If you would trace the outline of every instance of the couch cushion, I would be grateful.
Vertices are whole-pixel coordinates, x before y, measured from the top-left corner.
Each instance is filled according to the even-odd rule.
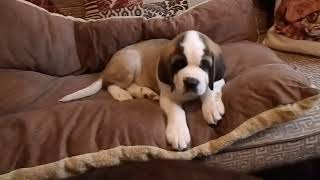
[[[30,3],[24,1],[8,0],[2,0],[0,3],[0,33],[2,36],[0,43],[0,68],[11,69],[32,70],[54,75],[62,75],[70,73],[80,68],[77,52],[75,51],[76,45],[74,38],[74,33],[73,22],[70,20],[58,15],[51,15],[46,11]]]
[[[227,148],[222,152],[207,159],[207,164],[219,164],[229,168],[244,171],[253,171],[290,163],[297,161],[318,157],[320,150],[320,103],[317,103],[312,109],[302,116],[293,121],[279,125],[258,133],[249,138],[242,140]],[[320,88],[320,75],[319,71],[320,67],[319,59],[311,56],[299,55],[276,51],[277,55],[286,62],[290,64],[303,73],[316,87]]]
[[[117,147],[122,145],[126,146],[145,145],[158,147],[168,150],[173,150],[166,142],[165,135],[166,119],[157,102],[148,100],[136,100],[121,102],[114,101],[109,94],[103,91],[91,97],[68,103],[57,102],[61,97],[88,85],[97,78],[97,74],[76,76],[69,76],[57,78],[36,72],[16,70],[0,70],[0,83],[7,85],[0,89],[1,98],[0,110],[0,148],[0,154],[6,154],[0,163],[1,173],[8,172],[18,168],[35,166],[56,161],[67,157],[84,154]],[[212,128],[208,126],[203,118],[200,101],[191,102],[185,105],[192,141],[192,149],[186,152],[199,156],[208,155],[218,151],[235,141],[248,136],[253,133],[281,122],[291,120],[304,111],[291,109],[276,110],[269,115],[263,115],[268,110],[281,105],[291,104],[317,94],[318,90],[311,88],[308,80],[300,73],[282,61],[268,48],[246,41],[242,42],[226,44],[222,46],[227,69],[226,79],[227,83],[223,90],[223,98],[226,108],[226,114],[218,125]],[[313,104],[309,102],[305,104],[292,106],[307,109]],[[256,119],[252,125],[244,125],[250,122],[250,118]],[[214,139],[213,144],[207,142]],[[210,146],[205,148],[199,148],[206,145]]]

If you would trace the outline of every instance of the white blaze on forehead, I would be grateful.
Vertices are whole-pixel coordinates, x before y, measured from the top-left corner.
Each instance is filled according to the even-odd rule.
[[[205,46],[202,40],[200,39],[199,34],[198,32],[194,31],[187,31],[183,41],[181,44],[183,47],[185,56],[186,56],[188,63],[188,64],[199,65],[202,55],[203,57]]]

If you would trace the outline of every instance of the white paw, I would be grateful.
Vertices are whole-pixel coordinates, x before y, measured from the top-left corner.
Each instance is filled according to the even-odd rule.
[[[141,87],[133,83],[133,85],[132,83],[128,89],[127,87],[127,90],[133,97],[138,98],[143,98],[155,100],[159,100],[159,95],[155,92],[149,88],[147,87]]]
[[[191,139],[190,136],[189,130],[187,126],[187,125],[178,124],[174,124],[172,125],[168,125],[166,129],[166,138],[168,143],[175,149],[180,151],[185,150],[187,149],[190,144]]]
[[[142,87],[140,88],[141,94],[141,96],[144,98],[155,100],[159,100],[159,95],[155,92],[147,87]]]
[[[133,97],[125,90],[115,85],[110,85],[107,90],[108,90],[108,91],[115,100],[122,101],[133,99]]]
[[[218,121],[222,119],[222,117],[225,112],[224,104],[223,103],[221,97],[221,93],[215,93],[214,96],[210,96],[205,99],[202,104],[202,110],[204,117],[204,118],[208,123],[209,124],[217,124]]]

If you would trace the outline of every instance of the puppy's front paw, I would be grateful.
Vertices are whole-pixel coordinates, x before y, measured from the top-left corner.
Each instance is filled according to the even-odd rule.
[[[215,93],[214,96],[209,97],[203,101],[202,107],[202,111],[204,116],[204,118],[210,125],[213,124],[217,124],[218,121],[222,119],[222,117],[225,112],[224,104],[223,103],[221,97],[221,93]]]
[[[140,87],[141,97],[142,98],[144,98],[154,100],[159,100],[159,95],[155,92],[154,91],[147,87]]]
[[[169,144],[175,149],[180,151],[185,150],[187,149],[190,144],[191,139],[188,127],[186,125],[178,124],[174,124],[172,125],[168,125],[167,129],[166,130],[166,138]]]
[[[155,100],[159,100],[159,95],[155,92],[149,88],[147,87],[141,87],[133,83],[133,84],[130,85],[127,89],[127,90],[133,97],[138,98],[143,98]]]

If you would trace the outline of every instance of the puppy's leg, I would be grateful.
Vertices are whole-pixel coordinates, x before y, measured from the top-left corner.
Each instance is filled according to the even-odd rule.
[[[202,104],[202,110],[204,117],[204,118],[208,123],[209,124],[217,124],[218,121],[222,119],[222,116],[225,112],[224,103],[223,105],[222,98],[222,87],[223,87],[225,83],[223,79],[214,83],[214,90],[212,91],[208,88],[204,95],[201,96]]]
[[[149,88],[147,87],[142,87],[134,83],[132,83],[127,89],[127,90],[131,95],[132,96],[136,98],[145,98],[155,100],[159,100],[159,95],[155,92]]]
[[[107,85],[107,91],[111,94],[114,99],[121,101],[128,100],[133,98],[128,91],[124,90],[127,88],[133,83],[135,77],[135,73],[138,69],[140,60],[140,57],[137,51],[133,50],[125,50],[125,49],[116,53],[112,58],[105,69],[102,75],[103,80],[105,85]]]
[[[122,101],[133,99],[133,98],[128,91],[125,90],[116,85],[112,85],[108,86],[107,90],[115,100]]]
[[[172,101],[169,97],[163,96],[160,95],[160,104],[161,108],[165,111],[167,117],[166,138],[168,142],[174,149],[179,150],[186,150],[189,145],[191,140],[189,130],[186,121],[186,117],[185,112],[181,107],[181,106]]]

